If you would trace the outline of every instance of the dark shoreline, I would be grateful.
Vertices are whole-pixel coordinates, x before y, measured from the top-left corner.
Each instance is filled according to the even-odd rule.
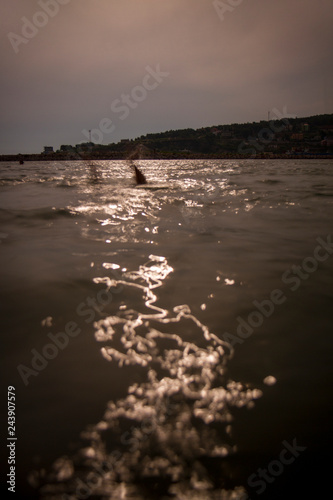
[[[181,153],[177,152],[172,153],[166,152],[161,152],[157,155],[143,155],[141,160],[209,160],[233,160],[256,159],[274,160],[289,159],[333,159],[333,154],[282,154],[262,153],[254,155],[220,154]],[[51,153],[49,154],[28,154],[6,155],[0,155],[0,162],[40,161],[82,161],[105,160],[124,160],[128,159],[128,154],[104,154],[100,155],[80,154],[73,154]]]

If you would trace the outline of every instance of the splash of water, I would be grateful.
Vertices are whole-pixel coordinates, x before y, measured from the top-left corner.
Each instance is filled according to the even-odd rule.
[[[104,343],[100,350],[107,361],[118,363],[119,367],[133,365],[144,371],[146,377],[143,382],[130,385],[126,398],[109,402],[102,420],[82,434],[89,444],[71,459],[65,458],[55,463],[53,474],[53,480],[41,490],[52,498],[61,493],[69,499],[90,497],[107,499],[131,498],[224,499],[240,499],[246,496],[243,488],[226,489],[220,466],[222,460],[236,450],[231,438],[232,407],[253,406],[253,401],[262,395],[261,390],[245,387],[242,383],[226,379],[226,365],[232,354],[232,347],[214,334],[193,315],[188,305],[176,305],[171,312],[157,305],[156,291],[173,270],[164,257],[151,255],[148,262],[133,272],[124,272],[121,278],[116,280],[105,277],[94,278],[96,283],[104,283],[108,289],[115,286],[134,287],[142,293],[145,311],[140,312],[121,306],[118,314],[104,318],[94,324],[96,341]],[[201,333],[201,341],[192,342],[171,331],[176,322],[181,326],[183,321],[191,322]],[[104,268],[112,268],[113,264],[107,264]]]

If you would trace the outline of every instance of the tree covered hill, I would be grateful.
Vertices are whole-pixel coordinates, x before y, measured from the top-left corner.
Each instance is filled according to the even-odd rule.
[[[265,121],[238,124],[219,125],[195,129],[190,128],[178,130],[170,130],[158,133],[150,133],[134,139],[124,139],[118,142],[105,145],[86,142],[75,145],[62,145],[56,152],[52,148],[46,148],[41,154],[31,155],[8,155],[0,157],[1,161],[20,160],[49,160],[110,159],[129,159],[136,151],[136,159],[209,158],[246,158],[261,157],[266,158],[289,157],[333,157],[333,114],[325,114],[299,118],[292,118],[287,115],[279,117],[279,112],[272,119]]]
[[[85,151],[102,155],[107,153],[126,154],[134,150],[140,145],[144,147],[143,156],[149,158],[205,156],[252,156],[256,154],[295,154],[299,153],[320,154],[330,153],[332,149],[333,123],[333,113],[302,118],[286,118],[241,124],[220,125],[196,129],[170,130],[158,133],[152,133],[130,140],[123,140],[115,144],[102,145],[89,143],[84,143],[75,147],[76,151]]]

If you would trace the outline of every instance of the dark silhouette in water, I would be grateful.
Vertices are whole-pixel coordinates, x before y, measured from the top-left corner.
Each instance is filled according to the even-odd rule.
[[[132,165],[134,166],[136,182],[137,182],[137,185],[146,184],[147,184],[147,181],[145,177],[142,173],[138,168],[136,165]]]
[[[145,177],[138,167],[134,164],[134,160],[138,160],[144,155],[144,151],[148,148],[146,148],[141,144],[136,147],[136,149],[129,155],[128,159],[133,167],[135,172],[135,177],[137,185],[147,184],[147,181]]]
[[[89,181],[93,184],[101,182],[100,172],[95,164],[90,164],[89,167],[90,174],[89,177]]]

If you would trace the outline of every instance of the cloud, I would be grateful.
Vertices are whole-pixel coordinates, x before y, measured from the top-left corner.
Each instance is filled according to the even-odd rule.
[[[221,21],[212,3],[205,0],[170,0],[164,3],[153,0],[73,0],[59,8],[59,12],[25,44],[21,44],[16,55],[7,36],[9,32],[21,33],[23,15],[32,21],[35,13],[41,10],[40,3],[18,0],[4,5],[2,36],[2,74],[0,85],[3,112],[1,152],[40,151],[46,141],[58,148],[61,143],[75,143],[83,141],[82,128],[94,128],[103,117],[111,117],[111,102],[141,83],[147,65],[159,65],[171,75],[139,105],[124,122],[118,124],[112,137],[106,136],[105,141],[110,142],[150,132],[183,127],[197,127],[215,124],[263,119],[270,108],[287,106],[290,112],[302,116],[332,111],[332,74],[331,59],[333,6],[330,0],[244,0]],[[21,130],[20,136],[15,137],[15,130]]]

